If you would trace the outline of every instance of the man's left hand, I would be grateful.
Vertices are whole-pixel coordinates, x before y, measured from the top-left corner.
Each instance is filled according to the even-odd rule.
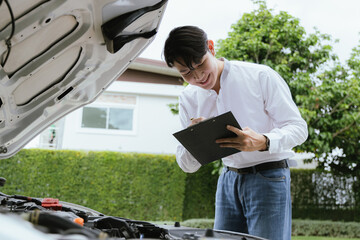
[[[235,127],[229,125],[228,124],[227,129],[233,132],[237,135],[236,137],[219,139],[216,140],[216,143],[220,144],[220,147],[234,148],[237,149],[241,151],[250,151],[248,152],[254,151],[261,150],[259,151],[266,149],[266,137],[263,135],[256,132],[250,128],[246,127],[242,130],[239,129]]]

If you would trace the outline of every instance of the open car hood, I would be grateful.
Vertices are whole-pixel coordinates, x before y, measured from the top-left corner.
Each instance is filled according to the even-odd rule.
[[[0,0],[0,57],[1,61],[0,72],[0,159],[11,157],[33,138],[51,124],[70,112],[82,106],[91,102],[125,71],[130,63],[151,43],[155,36],[167,4],[167,0],[28,0],[18,0],[4,1]],[[12,11],[8,9],[9,3]]]
[[[103,239],[115,240],[136,239],[140,239],[187,240],[211,240],[220,239],[229,240],[233,239],[244,240],[266,240],[266,239],[246,234],[220,230],[193,228],[180,226],[180,222],[176,222],[172,225],[158,225],[154,223],[129,219],[120,217],[108,216],[86,207],[71,203],[59,201],[58,199],[46,198],[42,199],[16,195],[7,195],[0,192],[0,239],[23,240],[25,235],[27,240],[63,240],[82,239],[86,240]]]

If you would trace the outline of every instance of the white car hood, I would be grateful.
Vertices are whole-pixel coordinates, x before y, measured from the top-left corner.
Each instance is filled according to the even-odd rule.
[[[0,72],[0,159],[11,157],[33,138],[51,124],[65,115],[82,106],[91,102],[125,71],[130,63],[151,43],[155,36],[167,4],[167,0],[46,0],[9,0],[14,18],[14,25],[5,1],[0,5],[0,57],[1,61]],[[6,41],[12,34],[10,53]],[[10,33],[15,25],[14,33]]]

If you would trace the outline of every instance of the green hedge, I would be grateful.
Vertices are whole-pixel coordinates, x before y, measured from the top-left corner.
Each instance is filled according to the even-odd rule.
[[[292,202],[293,218],[306,219],[312,219],[340,221],[360,221],[360,210],[357,204],[360,200],[357,194],[357,176],[349,176],[335,175],[328,172],[322,172],[317,170],[291,169],[291,186]]]
[[[215,210],[215,197],[218,175],[216,174],[211,174],[214,168],[212,163],[207,165],[203,166],[195,173],[187,174],[186,183],[186,187],[184,204],[183,215],[183,219],[202,218],[214,218]]]
[[[21,151],[12,158],[0,161],[0,176],[7,178],[7,183],[2,191],[8,194],[18,194],[36,197],[50,197],[83,205],[106,214],[141,220],[165,220],[178,221],[197,218],[214,218],[215,193],[218,175],[212,174],[215,163],[201,167],[196,173],[186,174],[178,167],[174,155],[161,155],[106,152],[89,152],[27,149]],[[293,218],[310,219],[325,219],[337,221],[360,221],[359,196],[359,185],[358,177],[337,176],[327,173],[314,170],[307,170],[291,169],[291,183],[293,207]]]
[[[35,197],[49,197],[86,206],[105,214],[140,220],[182,220],[186,175],[177,166],[174,155],[129,154],[110,152],[91,152],[40,150],[31,149],[21,151],[12,158],[0,161],[0,175],[6,178],[7,182],[1,191],[10,194],[18,194]]]
[[[358,238],[360,237],[360,223],[356,222],[345,222],[335,221],[303,220],[297,219],[292,221],[292,236],[314,236],[335,237]]]

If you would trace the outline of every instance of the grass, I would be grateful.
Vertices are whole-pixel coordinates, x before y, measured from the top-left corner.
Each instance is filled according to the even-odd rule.
[[[290,239],[295,240],[360,240],[359,238],[339,238],[327,237],[323,237],[307,236],[294,236]]]
[[[211,228],[213,224],[213,219],[190,219],[183,222],[181,222],[181,226],[185,226],[199,228]],[[292,240],[360,240],[360,238],[340,237],[334,237],[314,236],[292,236]],[[159,221],[157,222],[152,221],[150,222],[155,223],[161,225],[163,224],[172,225],[175,223],[173,222],[168,222],[164,221],[164,222]],[[321,223],[326,223],[326,221],[322,222],[320,221],[316,221],[306,220],[309,221],[313,224],[319,227],[324,227],[317,224]],[[304,234],[308,231],[299,231],[303,234]],[[298,223],[301,220],[297,220]],[[356,225],[355,228],[356,230]]]

